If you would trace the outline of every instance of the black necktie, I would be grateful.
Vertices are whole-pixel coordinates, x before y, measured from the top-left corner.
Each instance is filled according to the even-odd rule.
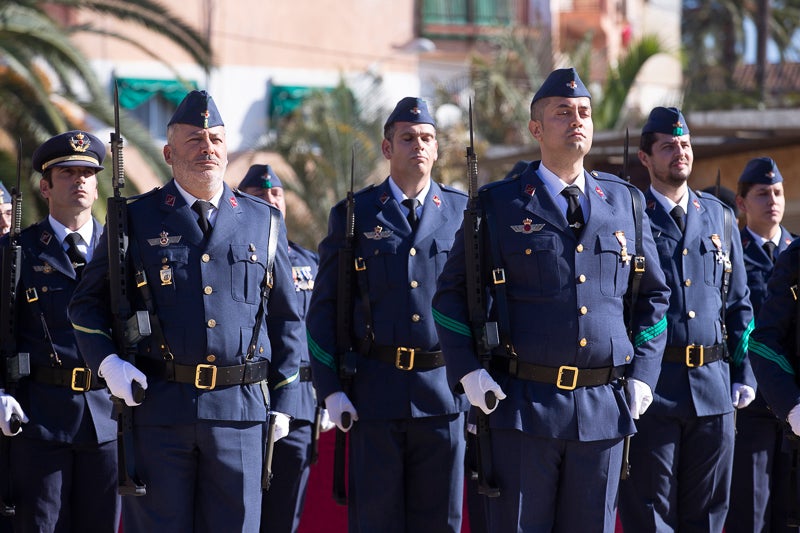
[[[402,201],[402,204],[410,210],[407,216],[407,219],[413,232],[416,228],[418,223],[418,219],[416,210],[420,203],[416,198],[412,199],[408,198]]]
[[[580,190],[576,185],[570,185],[562,190],[562,194],[566,196],[568,204],[566,218],[576,237],[579,237],[585,222],[579,198]]]
[[[685,213],[682,207],[677,205],[671,210],[670,214],[676,223],[682,234],[685,230]]]
[[[65,241],[68,245],[66,252],[69,259],[73,265],[76,272],[76,276],[80,277],[83,269],[86,263],[86,256],[79,250],[78,245],[82,240],[81,236],[76,232],[72,232],[66,236]]]
[[[208,219],[208,214],[213,207],[211,203],[207,201],[198,200],[192,205],[192,209],[199,215],[198,224],[203,232],[204,236],[208,236],[211,230],[211,226]]]
[[[771,262],[775,263],[775,251],[777,247],[775,243],[771,241],[766,241],[762,246],[767,255]]]

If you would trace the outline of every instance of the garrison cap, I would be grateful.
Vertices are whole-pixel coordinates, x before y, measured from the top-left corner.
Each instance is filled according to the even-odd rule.
[[[1,181],[0,184],[0,204],[6,204],[11,203],[12,199],[12,198],[8,190]]]
[[[531,105],[542,98],[551,97],[564,97],[571,98],[586,97],[591,98],[590,94],[574,68],[556,69],[550,73],[532,99]]]
[[[99,138],[87,132],[79,130],[72,130],[50,138],[37,148],[32,157],[32,162],[34,170],[41,173],[52,167],[86,167],[99,170],[103,169],[102,163],[106,153],[105,145]]]
[[[773,159],[768,157],[760,157],[752,159],[748,162],[739,178],[738,182],[743,183],[764,184],[771,185],[784,181],[777,165]]]
[[[254,164],[249,169],[245,176],[240,183],[238,188],[243,189],[247,187],[257,187],[265,189],[276,188],[282,188],[282,183],[269,164]]]
[[[396,122],[405,122],[423,124],[429,124],[436,127],[434,119],[430,113],[424,100],[420,98],[412,97],[405,97],[399,101],[394,109],[387,119],[384,125],[384,129],[392,124]]]
[[[176,123],[187,124],[206,129],[218,126],[224,126],[222,119],[212,97],[205,91],[193,90],[183,99],[169,121],[168,126]]]
[[[661,133],[676,136],[688,135],[690,132],[688,126],[684,117],[679,109],[675,107],[655,107],[650,113],[647,121],[642,130],[642,133]]]

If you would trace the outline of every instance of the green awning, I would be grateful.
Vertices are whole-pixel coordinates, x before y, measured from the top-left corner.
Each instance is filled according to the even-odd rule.
[[[117,78],[120,107],[127,109],[135,109],[155,96],[160,96],[177,107],[188,92],[198,87],[195,81],[182,81],[171,79]]]
[[[334,89],[327,87],[289,86],[271,85],[269,92],[269,107],[268,112],[271,119],[281,118],[289,115],[302,104],[303,100],[309,96],[315,91],[324,91],[329,92]]]

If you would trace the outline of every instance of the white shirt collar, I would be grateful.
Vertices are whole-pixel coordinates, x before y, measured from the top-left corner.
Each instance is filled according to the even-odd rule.
[[[662,194],[656,190],[651,185],[650,190],[653,195],[656,199],[669,214],[676,205],[680,205],[682,208],[685,214],[688,214],[688,204],[689,194],[688,190],[680,200],[677,204],[669,198]]]
[[[86,257],[88,263],[93,253],[93,246],[92,248],[94,228],[92,217],[81,227],[74,231],[80,235],[83,242],[78,244],[78,248]],[[66,249],[64,242],[67,235],[74,232],[48,214],[48,220],[62,248]]]
[[[408,198],[394,181],[390,175],[389,180],[389,186],[393,196],[399,205],[403,200]],[[431,187],[431,181],[432,180],[428,179],[425,187],[421,190],[419,194],[416,198],[420,203],[420,207],[424,205],[424,201],[427,196],[429,191]]]
[[[219,209],[219,205],[224,189],[224,184],[212,198],[208,201],[212,204],[213,208],[210,212],[209,217],[209,221],[213,224]],[[173,180],[179,193],[190,207],[200,198],[195,197],[181,187],[177,180]]]

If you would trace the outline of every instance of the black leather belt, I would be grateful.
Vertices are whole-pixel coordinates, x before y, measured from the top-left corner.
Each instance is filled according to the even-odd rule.
[[[725,344],[717,344],[712,346],[693,345],[685,346],[666,346],[662,360],[667,362],[682,363],[691,368],[702,366],[705,364],[720,360],[725,358]]]
[[[579,387],[590,387],[608,384],[624,376],[624,366],[595,368],[584,369],[566,365],[555,367],[542,366],[507,358],[493,357],[491,363],[492,369],[507,373],[512,376],[520,379],[539,382],[553,384],[558,388],[564,390],[573,390]]]
[[[256,383],[267,379],[269,365],[269,361],[260,361],[231,366],[218,366],[210,364],[186,365],[177,364],[172,361],[167,361],[145,358],[137,358],[136,365],[140,370],[148,376],[160,377],[168,381],[193,384],[197,389],[210,390],[218,387]]]
[[[430,352],[412,348],[373,345],[370,350],[367,356],[368,358],[392,364],[398,369],[407,371],[414,370],[426,370],[440,367],[445,364],[444,358],[441,351],[436,351]]]
[[[312,372],[310,366],[300,366],[299,369],[299,382],[307,382],[312,381]]]
[[[85,392],[91,390],[97,390],[105,388],[105,382],[93,375],[90,369],[81,367],[75,368],[52,367],[40,366],[33,366],[32,369],[30,379],[38,383],[69,388],[74,391],[79,392]]]

